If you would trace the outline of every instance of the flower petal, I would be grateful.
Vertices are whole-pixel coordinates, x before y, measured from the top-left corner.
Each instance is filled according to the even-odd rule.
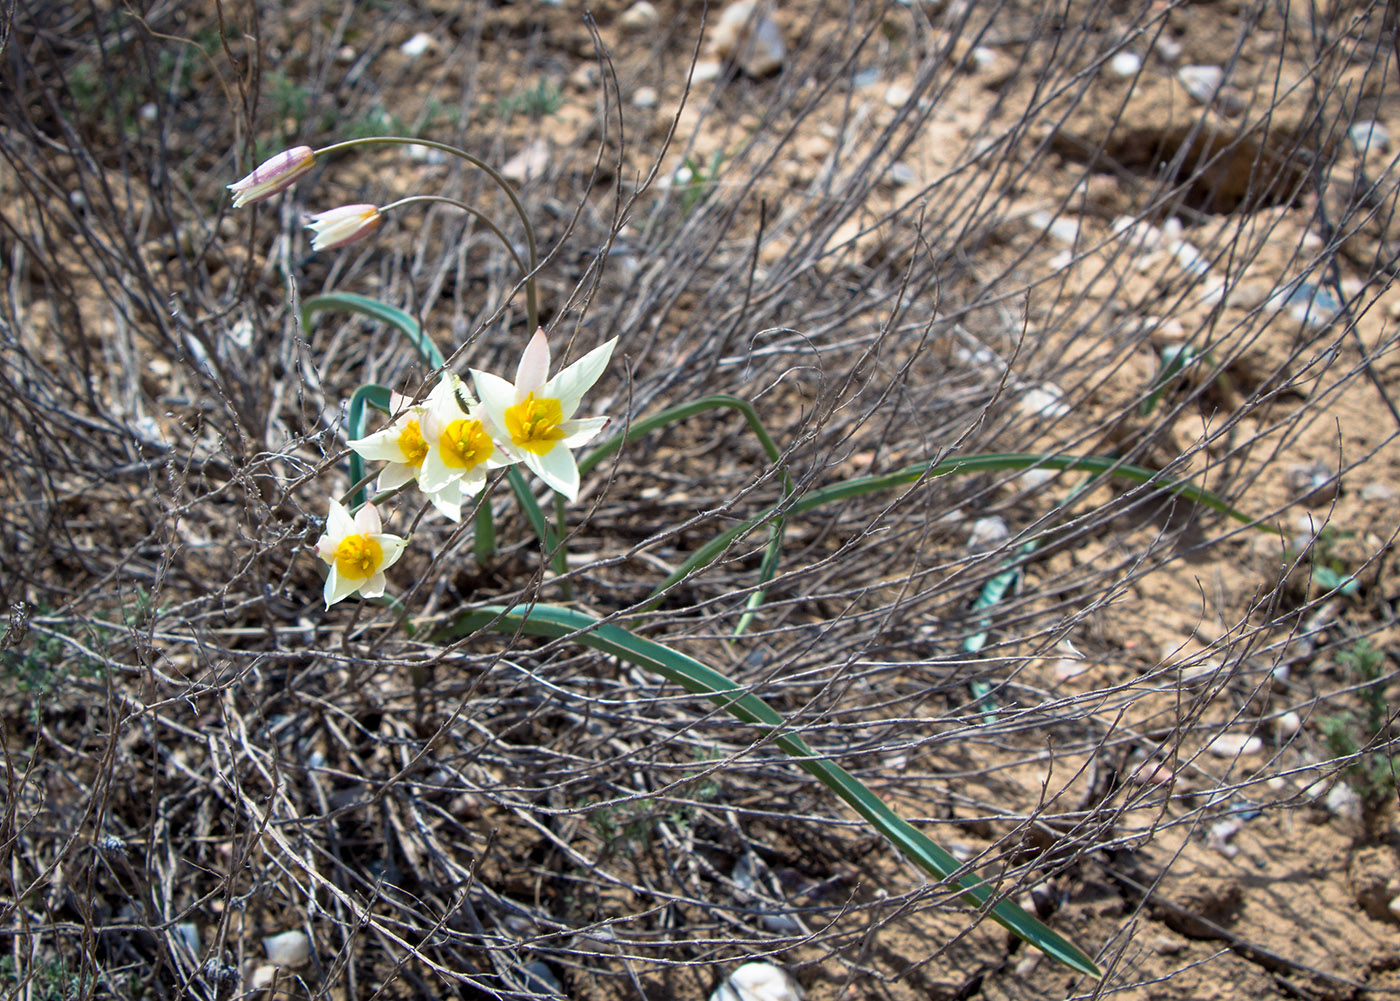
[[[382,522],[379,514],[374,505],[367,503],[359,509],[354,518],[356,532],[368,535],[376,535],[382,532]]]
[[[333,540],[332,548],[340,542],[345,536],[355,534],[359,531],[353,518],[346,507],[338,502],[332,501],[329,508],[326,533],[327,538]]]
[[[570,420],[561,423],[560,428],[567,435],[560,443],[570,449],[577,448],[593,440],[610,422],[611,418],[604,416]]]
[[[473,381],[481,402],[482,407],[490,418],[490,422],[499,428],[504,429],[504,411],[516,403],[516,392],[514,386],[502,378],[490,373],[472,370]]]
[[[393,462],[382,469],[379,474],[376,486],[378,492],[391,490],[410,482],[418,476],[420,467],[404,462]]]
[[[581,398],[597,381],[609,362],[617,340],[613,338],[584,356],[558,373],[536,392],[538,396],[559,398],[565,420],[570,419],[577,408]]]
[[[360,581],[355,580],[342,576],[336,568],[332,567],[327,579],[324,595],[327,608],[354,593],[360,586]]]
[[[363,598],[374,598],[384,595],[386,588],[386,579],[385,574],[381,571],[374,574],[360,584],[358,590]]]
[[[460,487],[460,481],[453,481],[428,495],[430,501],[437,511],[453,522],[459,522],[461,518],[462,493]]]
[[[404,458],[403,452],[399,445],[399,438],[403,431],[403,422],[395,422],[387,427],[363,438],[347,442],[350,447],[366,460],[403,463]]]
[[[378,534],[371,537],[381,548],[383,558],[378,569],[378,574],[382,576],[382,571],[394,565],[401,557],[405,549],[407,542],[406,538],[390,534]]]
[[[579,485],[579,475],[576,462],[571,452],[559,444],[543,455],[527,452],[523,458],[525,464],[542,480],[553,489],[562,494],[571,501],[577,500]]]
[[[537,389],[547,380],[550,361],[550,352],[546,335],[541,326],[533,335],[522,354],[516,374],[515,387],[517,398],[516,403],[531,391]]]

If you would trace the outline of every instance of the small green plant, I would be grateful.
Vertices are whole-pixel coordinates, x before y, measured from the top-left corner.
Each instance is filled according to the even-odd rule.
[[[506,121],[510,121],[519,113],[524,112],[531,118],[536,120],[555,114],[563,104],[563,94],[557,84],[542,76],[536,86],[498,99],[494,108],[496,116]]]
[[[26,996],[34,1001],[72,1001],[84,995],[84,978],[81,973],[72,969],[67,960],[61,958],[36,961],[35,966],[30,970],[22,970],[13,955],[0,956],[0,991],[6,997],[19,997],[22,986],[27,990]]]
[[[716,151],[711,157],[708,164],[701,160],[688,156],[673,175],[674,185],[680,193],[682,215],[688,217],[695,208],[709,196],[717,182],[720,169],[725,159],[724,151]]]
[[[1397,762],[1394,756],[1377,749],[1388,743],[1390,718],[1382,680],[1385,655],[1365,637],[1337,653],[1336,660],[1349,684],[1358,685],[1362,708],[1360,717],[1350,712],[1342,712],[1324,718],[1321,723],[1324,740],[1334,757],[1349,759],[1343,770],[1349,784],[1369,803],[1375,804],[1395,795]]]

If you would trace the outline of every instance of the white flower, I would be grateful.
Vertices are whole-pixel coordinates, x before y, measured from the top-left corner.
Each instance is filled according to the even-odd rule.
[[[264,162],[243,178],[226,187],[234,193],[233,207],[237,208],[263,201],[284,190],[315,165],[314,151],[309,147],[299,146],[279,153]]]
[[[400,414],[389,426],[364,438],[348,442],[350,447],[367,460],[388,463],[377,476],[376,491],[390,490],[417,479],[430,449],[423,436],[422,423],[426,409],[426,405],[412,405],[408,398],[396,393],[391,395],[391,408]],[[429,494],[429,499],[437,510],[452,521],[459,521],[462,500],[460,481],[453,480]],[[458,377],[450,376],[459,382]]]
[[[379,514],[372,505],[366,504],[352,517],[347,508],[337,502],[331,501],[325,534],[317,543],[317,555],[331,568],[323,591],[327,608],[358,590],[364,598],[378,597],[384,593],[386,585],[384,570],[393,565],[402,555],[406,542],[404,538],[383,533]]]
[[[454,374],[448,372],[431,393],[422,408],[421,424],[423,437],[428,449],[418,474],[419,487],[432,495],[450,496],[450,491],[456,491],[459,508],[462,498],[473,496],[483,488],[488,470],[508,465],[518,460],[498,446],[482,418],[479,405],[470,397],[462,380]],[[461,408],[465,400],[468,410]]]
[[[336,249],[362,238],[378,228],[383,219],[378,207],[370,204],[355,204],[334,208],[311,217],[306,226],[313,231],[312,250],[317,251]]]
[[[574,418],[583,394],[597,382],[609,360],[617,340],[613,338],[549,379],[550,352],[543,328],[536,331],[522,355],[514,384],[492,374],[473,370],[472,374],[490,432],[554,490],[575,501],[579,490],[579,472],[571,450],[590,442],[608,422],[609,417]]]

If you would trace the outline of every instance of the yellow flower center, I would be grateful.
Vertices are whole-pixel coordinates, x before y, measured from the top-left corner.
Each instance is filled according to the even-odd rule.
[[[504,415],[507,432],[515,445],[538,455],[548,454],[557,442],[565,438],[565,433],[559,426],[563,421],[561,402],[557,399],[551,398],[536,399],[532,391],[523,401],[505,409]]]
[[[361,534],[348,536],[341,540],[335,549],[334,558],[336,568],[342,576],[354,580],[365,580],[378,571],[383,560],[383,551],[379,543],[369,536]]]
[[[491,457],[495,447],[480,421],[473,419],[458,419],[449,423],[440,436],[439,445],[444,463],[451,468],[469,471]]]
[[[404,458],[405,463],[412,466],[420,466],[428,453],[428,446],[422,435],[419,423],[416,419],[409,419],[405,424],[397,439],[397,444]]]

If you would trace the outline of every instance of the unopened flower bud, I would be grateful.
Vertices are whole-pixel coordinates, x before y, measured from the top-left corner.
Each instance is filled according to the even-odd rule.
[[[354,204],[335,208],[315,215],[307,222],[307,227],[313,231],[312,250],[317,251],[335,249],[365,237],[379,227],[383,218],[377,206],[368,204]]]
[[[233,207],[238,208],[265,200],[286,189],[315,165],[314,151],[308,146],[298,146],[279,153],[265,161],[244,178],[226,187],[234,193]]]

